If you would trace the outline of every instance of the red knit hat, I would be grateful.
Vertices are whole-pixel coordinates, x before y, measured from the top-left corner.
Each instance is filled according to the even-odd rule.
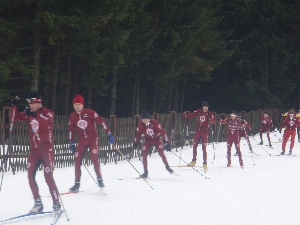
[[[83,106],[84,104],[84,100],[82,96],[80,95],[75,95],[75,97],[73,99],[73,104],[78,103],[82,104]]]

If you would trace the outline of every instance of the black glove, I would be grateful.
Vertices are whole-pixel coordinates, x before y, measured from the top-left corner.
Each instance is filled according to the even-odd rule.
[[[166,146],[167,153],[168,152],[172,151],[171,150],[171,146],[169,142]]]
[[[138,142],[134,142],[133,147],[135,149],[139,148],[138,147],[139,142],[138,144]]]
[[[20,100],[18,96],[17,96],[12,99],[11,100],[11,105],[16,106],[20,105],[19,104],[19,100]]]
[[[74,153],[76,152],[75,144],[72,142],[70,142],[69,145],[70,150]]]
[[[219,117],[223,120],[225,119],[225,115],[223,114]]]
[[[186,111],[181,114],[185,117],[186,117],[188,113],[187,111]]]
[[[111,143],[109,144],[114,144],[114,139],[110,131],[107,135],[108,141]]]
[[[26,107],[25,111],[27,116],[30,117],[30,116],[35,117],[36,117],[36,112],[32,112],[30,108],[27,106]]]

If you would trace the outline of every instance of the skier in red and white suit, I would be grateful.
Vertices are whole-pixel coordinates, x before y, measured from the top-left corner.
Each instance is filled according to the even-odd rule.
[[[240,118],[237,118],[237,114],[235,110],[232,110],[230,114],[230,118],[225,118],[225,115],[222,115],[221,118],[221,122],[222,124],[226,124],[228,125],[227,144],[227,159],[228,161],[227,165],[228,167],[231,166],[231,149],[233,142],[235,145],[235,146],[239,159],[240,166],[242,167],[244,166],[240,149],[240,140],[239,133],[238,129],[244,121]]]
[[[144,169],[144,173],[139,177],[143,178],[147,178],[148,176],[148,164],[147,162],[148,150],[151,146],[155,146],[158,151],[158,153],[166,167],[167,170],[171,173],[173,173],[173,171],[169,166],[165,155],[163,151],[164,151],[164,146],[161,137],[165,137],[164,138],[167,144],[166,149],[167,151],[171,151],[171,148],[170,141],[167,134],[162,126],[158,121],[154,119],[150,119],[150,115],[147,111],[143,111],[141,115],[142,119],[138,124],[136,131],[134,146],[135,150],[137,148],[142,134],[144,135],[144,142],[142,148],[142,161]]]
[[[107,134],[108,139],[111,144],[114,144],[114,139],[106,122],[106,121],[93,110],[84,108],[84,98],[80,95],[76,95],[73,100],[73,105],[75,112],[71,113],[69,117],[69,135],[70,147],[71,151],[75,153],[75,185],[69,189],[73,192],[79,192],[81,173],[81,163],[85,152],[89,147],[90,153],[90,158],[94,166],[94,169],[97,176],[97,180],[100,188],[104,188],[103,180],[101,175],[100,164],[98,160],[98,156],[99,144],[98,134],[96,128],[96,123],[101,124]],[[74,136],[77,131],[78,135],[78,144],[76,149],[75,147],[74,140]]]
[[[196,163],[197,157],[197,147],[200,140],[201,138],[202,140],[203,161],[203,164],[204,170],[207,170],[207,153],[206,148],[208,141],[209,127],[210,123],[215,124],[215,119],[213,113],[211,113],[208,109],[209,105],[207,101],[202,102],[202,109],[195,110],[194,112],[190,113],[183,112],[183,116],[189,118],[197,117],[197,128],[194,136],[193,145],[193,158],[191,162],[188,164],[193,167]]]
[[[272,147],[271,141],[270,138],[270,132],[273,128],[273,121],[271,117],[269,116],[267,111],[265,111],[263,115],[261,117],[261,127],[259,131],[261,142],[258,144],[263,145],[262,133],[265,131],[267,133],[267,137],[269,142],[269,146]]]
[[[252,130],[250,125],[246,120],[242,120],[245,122],[243,123],[239,126],[239,136],[241,140],[241,137],[244,137],[246,140],[248,144],[249,148],[249,149],[252,153],[252,147],[250,141],[249,134],[251,137],[252,133]],[[234,155],[237,155],[237,151],[236,154]]]
[[[294,146],[296,134],[297,127],[299,127],[300,125],[300,123],[294,111],[292,110],[290,110],[288,114],[281,123],[280,126],[280,131],[284,128],[285,128],[282,145],[282,151],[280,154],[280,155],[284,155],[285,154],[285,150],[286,144],[290,136],[291,138],[291,140],[289,154],[292,154],[292,150]]]
[[[27,120],[28,122],[29,133],[30,143],[30,150],[27,163],[29,184],[35,201],[34,207],[29,211],[34,214],[35,213],[43,211],[43,205],[39,194],[39,190],[35,179],[36,173],[40,165],[42,164],[44,169],[44,174],[45,180],[49,188],[50,193],[53,201],[53,208],[55,213],[61,210],[61,206],[59,202],[59,194],[53,177],[54,165],[54,142],[53,137],[54,117],[54,113],[50,110],[42,106],[42,96],[37,92],[33,92],[28,95],[27,100],[29,107],[27,106],[25,111],[21,112],[17,112],[15,115],[15,120]],[[17,105],[19,101],[17,97],[12,100],[12,105]]]

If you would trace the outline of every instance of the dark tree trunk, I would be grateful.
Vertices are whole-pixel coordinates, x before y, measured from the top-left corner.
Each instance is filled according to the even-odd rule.
[[[135,67],[134,76],[134,82],[133,93],[132,106],[132,110],[131,115],[134,116],[135,114],[136,97],[137,87],[137,67]]]
[[[38,91],[39,89],[40,69],[41,41],[41,15],[40,17],[41,11],[41,4],[40,0],[36,0],[36,10],[35,27],[34,46],[34,60],[33,69],[34,67],[32,78],[31,91]]]
[[[91,108],[92,104],[92,88],[93,87],[89,86],[88,91],[87,104],[87,108]]]
[[[174,100],[173,107],[174,111],[178,112],[178,103],[179,99],[178,101],[179,96],[178,91],[179,93],[179,78],[177,75],[175,86],[175,90],[174,97],[173,102]]]
[[[134,114],[139,115],[140,115],[140,76],[137,72],[136,77],[136,83],[137,81],[136,86],[136,104],[135,102],[136,106],[136,113]]]
[[[57,101],[57,91],[58,73],[59,68],[60,52],[60,41],[58,40],[56,47],[55,59],[54,66],[54,74],[52,82],[52,108],[51,108],[55,113]]]
[[[63,107],[64,107],[63,113],[64,115],[68,115],[69,111],[69,104],[70,94],[71,80],[71,76],[72,60],[72,54],[73,53],[69,52],[67,60],[67,68],[66,81],[66,85],[65,94],[64,103]]]
[[[158,83],[155,79],[154,83],[154,87],[153,100],[154,98],[153,103],[153,110],[154,112],[158,112],[159,108],[158,110]]]
[[[109,110],[110,115],[115,115],[116,105],[116,100],[117,84],[117,71],[114,71],[113,74],[111,85],[111,105],[110,112]]]
[[[183,108],[184,100],[185,92],[186,82],[184,81],[182,82],[181,97],[180,108],[179,112],[183,112]]]

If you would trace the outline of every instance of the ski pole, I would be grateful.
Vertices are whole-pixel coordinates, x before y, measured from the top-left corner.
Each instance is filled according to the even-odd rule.
[[[9,140],[7,148],[7,153],[6,151],[5,157],[2,164],[3,165],[5,166],[2,166],[3,171],[1,179],[0,188],[0,194],[1,192],[3,182],[5,169],[6,167],[9,154],[9,150],[11,146],[12,132],[14,124],[16,108],[18,107],[14,106],[12,108],[12,113],[10,125],[9,132]]]
[[[129,163],[140,176],[141,178],[141,175],[138,171],[133,165],[124,155],[119,149],[119,147],[118,149],[114,143],[113,145],[114,149],[118,151],[123,158]],[[145,178],[142,177],[142,178],[148,185],[152,190],[153,188],[148,182]]]
[[[248,133],[246,130],[245,124],[243,124],[243,127],[245,135],[246,141],[248,145],[249,151],[250,149],[251,157],[254,165],[255,167],[255,163],[253,157],[253,153],[252,155],[253,151],[251,147],[249,138]]]
[[[283,140],[279,138],[278,137],[273,130],[272,132],[274,135],[278,140],[280,142]]]
[[[271,154],[261,145],[260,145],[267,153],[268,154],[271,156]],[[256,143],[260,144],[259,143],[252,135],[252,137],[256,142]]]
[[[93,179],[97,186],[99,186],[99,185],[91,174],[87,167],[86,166],[85,164],[84,166],[88,172],[92,179]]]
[[[180,151],[180,157],[181,155],[181,151],[182,153],[183,146],[185,146],[186,139],[185,136],[185,131],[187,127],[186,120],[187,120],[185,117],[185,121],[183,125],[182,134],[182,145]],[[180,158],[178,164],[179,166],[180,164]]]
[[[219,126],[219,127],[217,135],[216,144],[214,148],[214,156],[212,161],[212,165],[215,159],[215,154],[217,146],[218,141],[217,143],[219,137],[221,126],[221,120]]]
[[[202,176],[206,179],[211,179],[205,176],[197,170],[192,166],[189,166],[189,164],[179,156],[175,153],[172,151],[171,150],[172,153],[185,163],[186,163],[186,165],[190,167]]]

